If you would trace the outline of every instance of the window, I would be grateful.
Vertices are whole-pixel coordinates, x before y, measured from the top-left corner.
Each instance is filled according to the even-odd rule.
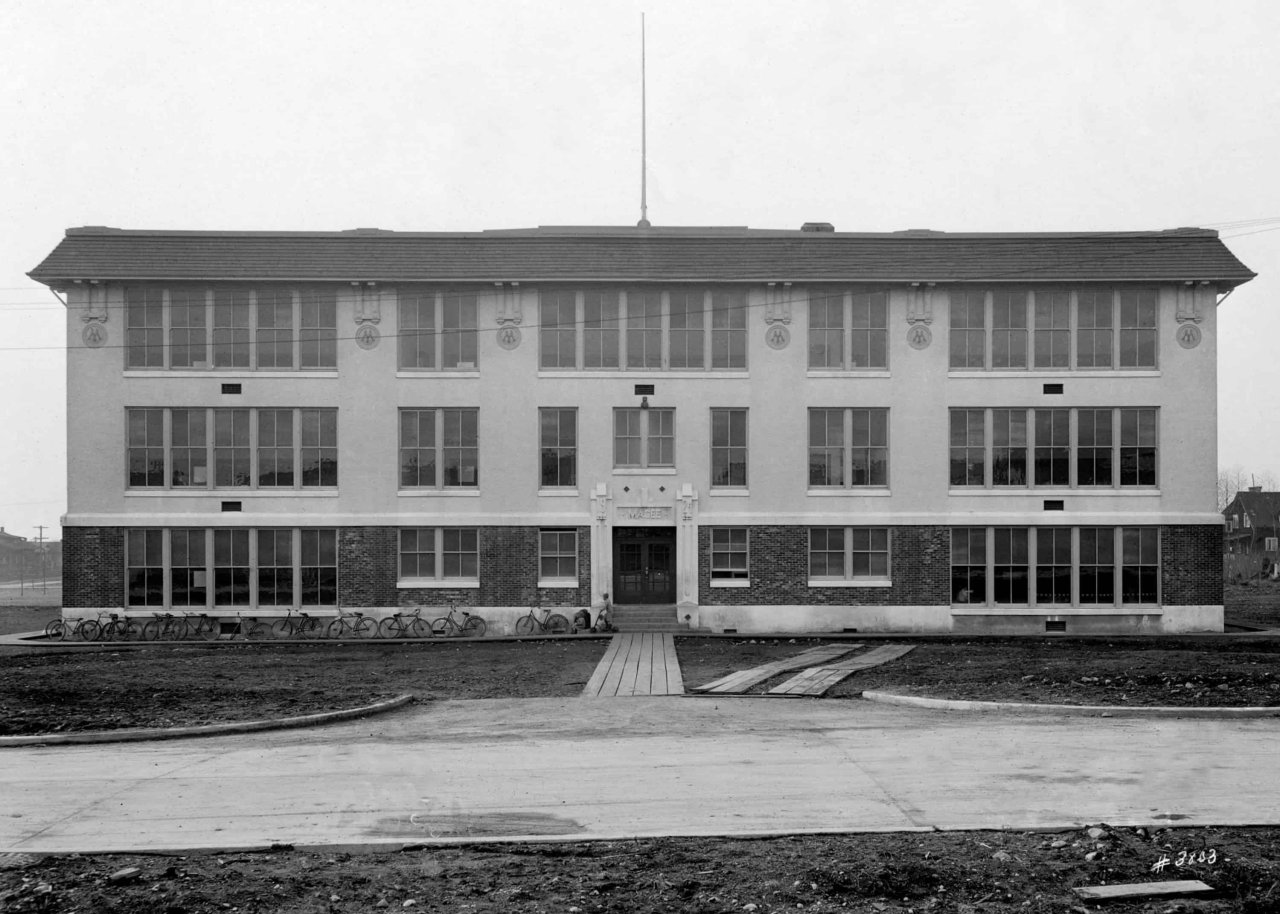
[[[145,369],[334,369],[337,363],[336,289],[324,287],[296,288],[267,285],[259,288],[176,286],[168,288],[142,286],[125,288],[126,367]]]
[[[1154,290],[1125,290],[1119,294],[1120,323],[1119,346],[1119,368],[1154,368],[1157,364],[1156,344],[1157,322],[1157,298]]]
[[[950,410],[950,483],[951,487],[1033,486],[1058,488],[1079,487],[1153,487],[1157,485],[1157,412],[1156,408],[962,409]],[[1034,469],[1029,482],[1027,460],[1030,453]],[[985,438],[986,427],[991,426],[990,441]],[[1117,476],[1112,470],[1117,464],[1122,470]],[[992,467],[987,479],[986,466]]]
[[[403,528],[399,534],[399,575],[401,582],[458,581],[473,582],[478,580],[478,531],[473,528]]]
[[[572,529],[544,529],[539,531],[539,577],[541,581],[577,581],[577,531]]]
[[[1265,537],[1264,551],[1269,552],[1275,552],[1280,551],[1280,538],[1274,537]]]
[[[1027,292],[999,290],[992,294],[992,368],[1027,368],[1028,361]]]
[[[126,531],[127,599],[129,608],[168,608],[180,611],[209,611],[225,608],[239,611],[255,608],[279,610],[309,606],[335,606],[337,602],[336,529],[231,529],[175,528],[171,529],[133,529]]]
[[[733,487],[742,488],[747,486],[747,410],[743,408],[712,408],[711,413],[712,430],[711,441],[711,487]]]
[[[850,487],[888,486],[887,408],[823,408],[809,410],[809,487],[851,488]]]
[[[573,408],[539,408],[540,434],[540,487],[545,488],[573,488],[577,485],[576,467],[577,447],[576,443],[577,433],[576,424],[577,410]]]
[[[986,330],[985,307],[986,293],[982,291],[954,290],[950,298],[950,368],[975,368],[980,369],[985,367],[985,346]]]
[[[336,487],[338,483],[337,410],[324,408],[281,409],[127,408],[126,412],[128,481],[129,488],[196,489],[250,487],[281,489]]]
[[[478,408],[439,408],[435,409],[400,409],[400,444],[399,455],[401,488],[426,488],[449,489],[478,487]]]
[[[127,563],[127,590],[129,606],[162,607],[164,603],[163,531],[158,529],[129,529],[127,533],[126,549]]]
[[[1084,288],[1074,290],[1057,288],[1027,290],[999,289],[990,292],[958,288],[950,294],[950,368],[955,369],[1021,370],[1030,367],[1040,370],[1103,369],[1156,369],[1157,363],[1159,306],[1157,291],[1149,289]],[[811,368],[815,342],[811,331]]]
[[[809,364],[810,369],[882,369],[887,367],[888,297],[886,292],[867,293],[828,291],[817,291],[810,295]]]
[[[455,369],[473,369],[477,367],[478,343],[477,294],[469,292],[444,292],[409,289],[400,291],[398,299],[398,368],[410,370]]]
[[[888,581],[890,576],[889,528],[839,527],[816,527],[810,529],[809,564],[810,583],[828,581]]]
[[[674,428],[674,408],[616,408],[614,412],[614,468],[665,468],[674,467],[675,430]]]
[[[164,368],[163,289],[148,287],[131,287],[125,289],[125,328],[126,368]]]
[[[127,409],[128,451],[127,457],[128,473],[128,483],[130,487],[163,487],[165,479],[164,430],[164,409]]]
[[[721,581],[747,581],[749,577],[749,540],[748,529],[744,527],[712,527],[710,531],[710,577],[712,582]]]
[[[630,370],[690,370],[741,369],[746,367],[746,292],[734,289],[662,288],[629,289],[546,289],[539,291],[539,366],[544,369]]]
[[[1159,603],[1159,527],[1098,527],[954,528],[951,532],[952,574],[952,603],[991,606],[1139,606]]]

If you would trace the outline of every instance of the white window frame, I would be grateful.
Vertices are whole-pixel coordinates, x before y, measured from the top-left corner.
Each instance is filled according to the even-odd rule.
[[[721,525],[708,528],[708,561],[710,586],[714,588],[743,588],[751,586],[751,541],[750,528],[745,526],[729,526]],[[717,568],[717,558],[723,556],[732,556],[739,554],[744,555],[745,565],[741,571],[728,566]],[[733,535],[740,532],[742,536],[742,545],[739,549],[736,543],[732,542]],[[728,543],[718,543],[717,538],[726,536],[731,537]]]
[[[880,526],[813,525],[807,528],[807,549],[806,554],[807,586],[814,588],[845,587],[891,587],[893,578],[893,528]],[[843,572],[838,576],[832,575],[815,577],[812,573],[813,537],[817,530],[842,530]],[[863,552],[873,555],[884,553],[886,569],[885,575],[859,574],[854,570],[854,555]],[[885,540],[885,550],[874,549],[875,541],[871,539],[867,550],[855,548],[854,533],[865,532],[871,535],[883,533]]]
[[[418,588],[427,589],[462,588],[478,588],[481,556],[480,527],[446,526],[428,527],[402,527],[397,529],[397,588],[402,589]],[[476,576],[445,576],[445,558],[447,554],[465,555],[473,553],[460,551],[448,553],[445,548],[446,532],[471,533],[475,538],[475,552]],[[421,576],[407,576],[403,574],[404,534],[410,530],[415,531],[419,537],[425,533],[431,536],[430,553],[433,557],[433,575],[429,577]],[[417,549],[413,554],[427,554],[427,550]]]

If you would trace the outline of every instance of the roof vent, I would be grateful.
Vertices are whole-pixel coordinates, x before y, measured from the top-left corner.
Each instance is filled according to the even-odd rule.
[[[831,233],[835,231],[833,224],[826,222],[805,222],[801,227],[801,232],[820,233]]]

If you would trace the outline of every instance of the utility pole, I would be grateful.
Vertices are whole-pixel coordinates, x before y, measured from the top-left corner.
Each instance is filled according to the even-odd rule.
[[[47,593],[47,587],[45,569],[45,555],[43,530],[46,528],[45,525],[37,525],[36,528],[39,532],[37,539],[42,593]]]

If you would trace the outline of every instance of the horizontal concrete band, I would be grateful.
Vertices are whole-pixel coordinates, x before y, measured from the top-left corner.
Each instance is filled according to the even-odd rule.
[[[1280,707],[1178,707],[1160,706],[1156,707],[1052,704],[944,699],[898,694],[881,691],[864,691],[861,696],[866,700],[886,704],[941,710],[976,712],[1009,712],[1033,714],[1079,716],[1211,718],[1259,718],[1280,716]]]
[[[405,694],[368,706],[294,717],[186,727],[123,729],[115,731],[96,731],[25,736],[12,736],[0,737],[0,748],[48,745],[65,745],[147,741],[220,735],[312,726],[353,719],[392,710],[404,706],[415,699],[412,695]]]

